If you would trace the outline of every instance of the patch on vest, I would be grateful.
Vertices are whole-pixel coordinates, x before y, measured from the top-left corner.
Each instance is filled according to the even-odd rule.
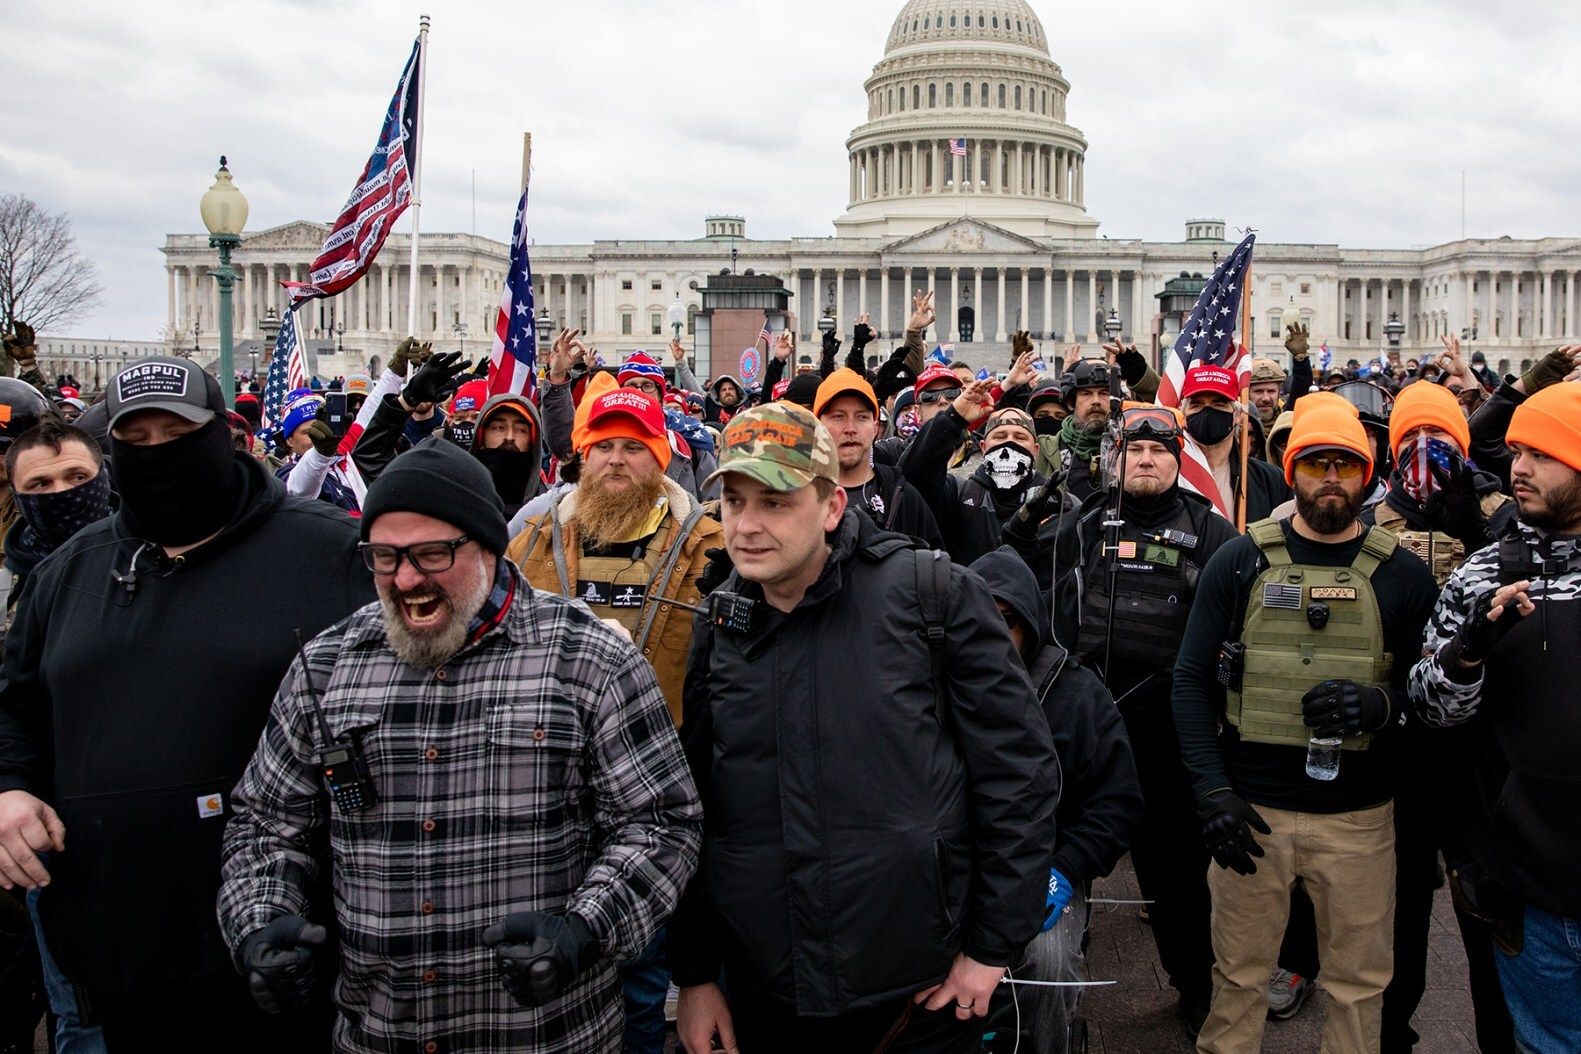
[[[1154,544],[1149,544],[1144,547],[1144,558],[1152,564],[1174,568],[1179,566],[1181,555],[1179,551],[1168,547]]]
[[[577,598],[587,604],[592,605],[610,605],[612,591],[610,583],[590,580],[579,580]]]
[[[1312,600],[1357,600],[1357,590],[1353,587],[1312,587],[1310,591]]]
[[[628,585],[620,588],[610,601],[610,606],[617,609],[628,608],[642,608],[645,597],[645,593],[642,588],[636,585]]]
[[[1119,559],[1125,560],[1136,559],[1137,549],[1135,541],[1120,541],[1116,549],[1116,554]]]
[[[1277,583],[1266,583],[1263,588],[1263,607],[1268,608],[1294,610],[1302,610],[1302,586]]]

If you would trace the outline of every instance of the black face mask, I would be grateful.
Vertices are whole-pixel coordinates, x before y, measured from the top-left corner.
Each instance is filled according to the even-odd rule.
[[[149,446],[128,444],[110,437],[111,463],[116,484],[130,526],[140,538],[162,545],[176,546],[192,544],[218,532],[232,517],[240,484],[235,462],[237,456],[226,420],[217,417],[200,428],[166,443]]]
[[[64,491],[34,494],[16,493],[15,500],[20,514],[48,551],[52,552],[79,530],[107,516],[110,511],[110,487],[108,475],[102,468],[95,477],[77,486]]]
[[[508,447],[477,450],[474,455],[490,473],[498,495],[507,509],[513,511],[523,504],[529,484],[538,470],[535,455]]]
[[[1235,419],[1233,411],[1210,408],[1205,408],[1194,413],[1186,419],[1186,428],[1189,434],[1203,445],[1212,446],[1226,439],[1231,433]]]
[[[1034,433],[1039,436],[1057,436],[1062,428],[1062,419],[1046,415],[1033,417]]]
[[[447,423],[444,430],[447,439],[466,450],[470,450],[476,434],[476,425],[474,421],[463,421],[459,422]]]

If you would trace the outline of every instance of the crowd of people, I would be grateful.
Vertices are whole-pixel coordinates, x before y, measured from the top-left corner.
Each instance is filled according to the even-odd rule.
[[[1581,654],[1581,347],[1564,347],[1501,379],[1449,339],[1441,356],[1334,372],[1314,363],[1305,330],[1288,331],[1288,366],[1257,358],[1245,394],[1234,371],[1199,364],[1181,378],[1178,407],[1159,404],[1160,374],[1135,347],[1071,348],[1053,370],[1023,332],[1003,373],[926,354],[933,297],[917,293],[901,345],[878,358],[866,316],[801,368],[788,332],[767,347],[761,389],[727,373],[699,381],[681,344],[606,369],[575,329],[557,335],[528,394],[491,393],[486,367],[408,339],[380,374],[292,391],[267,417],[255,392],[228,404],[218,382],[187,359],[154,356],[124,368],[92,402],[40,376],[30,328],[7,333],[0,403],[6,608],[0,716],[0,1049],[28,1050],[43,1013],[57,1051],[664,1051],[672,986],[676,1040],[686,1051],[1055,1052],[1086,1049],[1080,1003],[1092,887],[1129,853],[1182,1028],[1204,1053],[1258,1051],[1266,1026],[1324,992],[1324,1052],[1411,1051],[1436,891],[1449,885],[1482,1051],[1581,1051],[1580,713],[1565,674]]]

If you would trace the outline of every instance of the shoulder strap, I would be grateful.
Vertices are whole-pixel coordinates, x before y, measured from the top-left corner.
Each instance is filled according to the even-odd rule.
[[[1535,578],[1539,570],[1537,562],[1533,559],[1529,548],[1524,539],[1517,530],[1498,540],[1498,582],[1501,586],[1524,580]]]
[[[934,550],[919,549],[913,551],[920,611],[924,622],[924,635],[930,654],[930,663],[935,689],[936,711],[941,727],[948,728],[949,688],[944,672],[944,654],[950,567],[950,560],[946,553]]]
[[[645,589],[644,605],[646,609],[639,630],[634,639],[636,647],[640,650],[644,648],[660,605],[667,591],[683,547],[704,512],[700,505],[695,505],[685,520],[678,523],[676,533],[660,566],[656,568]]]
[[[1398,546],[1398,539],[1396,535],[1382,527],[1374,525],[1369,531],[1361,549],[1353,560],[1351,566],[1370,578],[1381,564],[1393,554]]]
[[[1284,533],[1279,521],[1269,518],[1252,524],[1247,528],[1247,532],[1257,546],[1268,558],[1270,565],[1289,564],[1293,562],[1286,546]]]

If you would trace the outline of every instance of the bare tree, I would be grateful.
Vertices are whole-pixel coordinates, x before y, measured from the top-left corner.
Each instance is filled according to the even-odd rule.
[[[8,332],[18,319],[41,331],[52,329],[95,308],[102,294],[94,262],[79,254],[67,215],[50,213],[23,195],[0,195],[0,328]]]

